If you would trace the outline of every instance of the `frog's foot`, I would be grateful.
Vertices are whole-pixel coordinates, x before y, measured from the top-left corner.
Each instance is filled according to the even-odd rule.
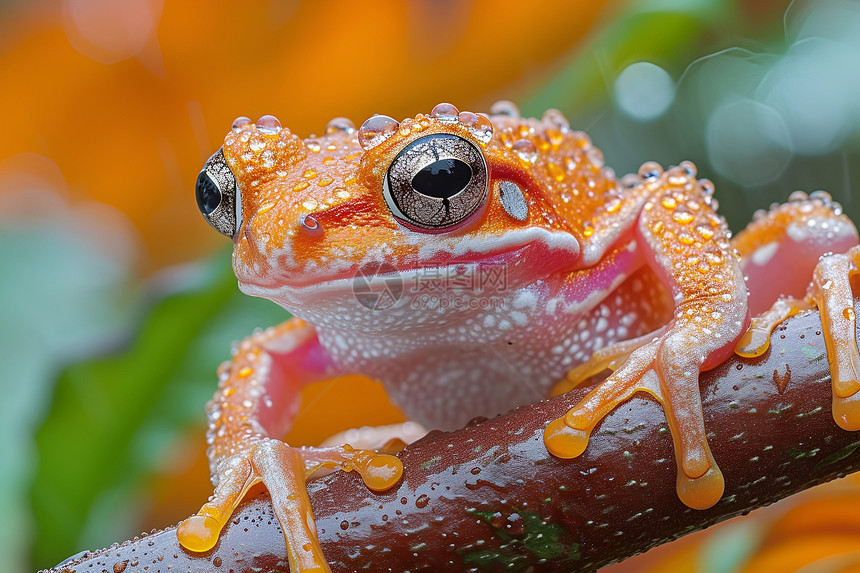
[[[772,307],[762,314],[752,318],[749,328],[739,341],[734,352],[740,356],[750,358],[759,356],[765,353],[769,347],[771,334],[778,325],[789,317],[813,307],[812,299],[780,298],[774,303]]]
[[[855,246],[843,254],[823,256],[813,274],[813,281],[809,288],[809,295],[819,308],[831,373],[833,394],[832,411],[837,424],[845,430],[860,430],[860,354],[856,339],[856,324],[851,278],[860,272],[860,246]]]
[[[648,342],[660,337],[667,331],[668,327],[663,327],[640,337],[615,343],[595,351],[588,361],[570,370],[567,374],[565,379],[557,383],[550,391],[550,396],[555,396],[563,394],[577,387],[590,378],[608,369],[615,370],[628,358],[631,353]]]
[[[619,369],[587,395],[563,417],[552,421],[544,432],[545,445],[553,455],[566,459],[576,457],[585,451],[591,432],[601,419],[636,392],[643,391],[655,397],[664,409],[674,442],[678,467],[676,489],[681,502],[694,509],[707,509],[721,498],[724,488],[723,477],[711,453],[705,434],[698,383],[701,355],[690,345],[689,332],[676,328],[666,334],[636,349]]]
[[[290,569],[295,572],[330,571],[320,546],[305,483],[307,478],[319,468],[326,467],[359,472],[369,488],[375,491],[382,491],[394,485],[401,476],[403,468],[399,458],[366,450],[356,450],[349,446],[325,448],[295,448],[277,440],[265,438],[258,441],[244,452],[233,455],[221,464],[216,475],[217,483],[214,494],[198,513],[182,522],[177,529],[178,539],[185,548],[197,552],[207,551],[216,544],[221,530],[251,486],[259,482],[263,483],[270,493],[273,507],[285,536]]]

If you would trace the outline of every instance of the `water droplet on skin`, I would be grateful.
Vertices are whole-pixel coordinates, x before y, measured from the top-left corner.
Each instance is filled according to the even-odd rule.
[[[821,190],[817,190],[810,193],[809,198],[813,200],[820,200],[825,205],[829,205],[832,201],[832,196],[825,191]]]
[[[589,222],[585,222],[584,224],[583,235],[585,238],[592,236],[594,232],[594,228],[592,224]]]
[[[692,213],[686,210],[679,209],[673,213],[673,219],[677,222],[681,224],[688,224],[693,221],[694,217]]]
[[[636,174],[628,173],[621,178],[621,183],[624,187],[628,188],[632,188],[636,186],[639,182],[639,178]]]
[[[306,144],[305,144],[308,149],[314,153],[319,153],[321,150],[321,145],[318,141],[314,140],[311,140],[306,142]]]
[[[703,238],[708,239],[712,238],[714,234],[714,230],[712,228],[702,225],[696,227],[696,230]]]
[[[349,524],[348,521],[344,520],[340,522],[340,527],[342,530],[346,530],[349,528]]]
[[[342,117],[336,117],[329,121],[325,129],[325,133],[329,135],[337,133],[342,133],[351,134],[355,132],[355,128],[354,124],[350,119]]]
[[[586,155],[590,162],[595,168],[599,169],[603,167],[605,163],[605,160],[602,151],[597,148],[593,147],[589,147],[586,151]]]
[[[439,121],[449,123],[455,123],[460,120],[459,118],[460,114],[459,110],[451,104],[447,103],[440,103],[433,108],[430,115]]]
[[[460,121],[469,128],[471,133],[482,143],[488,143],[492,138],[494,131],[493,124],[487,116],[483,114],[473,114],[469,112],[464,112],[460,114]],[[466,121],[463,120],[465,114]]]
[[[383,115],[375,115],[364,122],[358,131],[358,141],[362,148],[367,151],[377,146],[395,134],[400,124],[391,117]]]
[[[713,195],[715,187],[712,181],[708,179],[704,178],[698,181],[698,184],[700,192],[708,196]]]
[[[552,108],[545,110],[542,116],[542,121],[548,125],[557,129],[563,133],[570,130],[570,126],[568,121],[565,117],[559,110]]]
[[[590,136],[584,132],[578,131],[573,133],[573,135],[577,145],[582,149],[586,149],[593,146]]]
[[[520,139],[514,143],[512,148],[515,154],[523,161],[527,163],[534,163],[537,159],[538,154],[537,149],[533,142],[527,139]]]
[[[679,167],[683,169],[689,177],[696,177],[697,173],[697,168],[695,164],[691,161],[685,160],[680,163]]]
[[[427,494],[422,494],[416,501],[415,503],[416,507],[420,508],[424,508],[425,507],[429,504],[430,500],[429,496],[425,495]]]
[[[459,122],[468,127],[472,127],[476,126],[478,121],[478,117],[475,113],[464,111],[459,114],[458,117]]]
[[[244,116],[240,116],[233,121],[232,126],[232,131],[237,132],[241,132],[243,127],[252,123],[251,119]]]
[[[681,186],[685,184],[689,179],[687,173],[683,168],[676,166],[669,168],[667,175],[667,182],[671,185],[677,186]]]
[[[662,166],[655,162],[646,162],[639,168],[638,173],[639,178],[644,181],[655,181],[662,175],[663,171]]]
[[[256,125],[257,129],[262,132],[268,134],[276,134],[280,132],[282,128],[279,120],[275,117],[271,115],[264,115],[257,120]]]
[[[849,307],[843,310],[843,315],[846,320],[853,321],[855,320],[855,312],[853,308]]]
[[[490,114],[495,115],[501,115],[516,118],[520,118],[520,111],[516,105],[512,102],[507,100],[501,100],[494,103],[490,108]]]

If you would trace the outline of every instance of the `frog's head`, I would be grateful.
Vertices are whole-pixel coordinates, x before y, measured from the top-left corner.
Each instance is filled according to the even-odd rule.
[[[342,326],[352,318],[366,325],[377,278],[382,286],[400,283],[395,307],[408,308],[417,296],[457,294],[473,298],[489,294],[487,289],[511,291],[550,277],[580,262],[582,240],[590,235],[587,216],[617,184],[584,134],[571,131],[560,113],[552,109],[540,120],[520,118],[514,105],[500,101],[489,116],[459,111],[450,104],[438,104],[431,113],[399,122],[381,114],[371,117],[357,131],[348,119],[332,119],[322,136],[301,140],[269,115],[253,123],[245,117],[236,121],[222,148],[208,160],[197,181],[197,202],[210,225],[235,241],[234,268],[243,292],[275,300],[289,310],[319,324],[327,318]]]

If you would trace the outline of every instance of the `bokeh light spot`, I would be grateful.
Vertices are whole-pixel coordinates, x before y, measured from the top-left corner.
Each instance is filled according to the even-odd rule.
[[[119,2],[112,0],[65,0],[63,4],[64,10],[64,25],[67,37],[74,48],[83,55],[102,63],[109,64],[139,55],[144,49],[155,31],[161,15],[162,3],[157,0],[123,0]]]
[[[705,143],[709,160],[722,175],[737,183],[748,186],[764,184],[776,178],[785,168],[792,156],[790,135],[780,114],[770,107],[750,99],[738,99],[719,105],[709,117],[705,132]]]
[[[659,66],[648,62],[639,62],[631,65],[621,72],[615,82],[614,88],[616,105],[628,116],[639,121],[646,121],[658,118],[667,110],[674,100],[675,94],[675,85],[668,72]]]

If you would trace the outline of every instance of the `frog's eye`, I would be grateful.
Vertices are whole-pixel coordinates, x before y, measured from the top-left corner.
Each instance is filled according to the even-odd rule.
[[[206,221],[217,231],[231,238],[235,236],[242,219],[241,210],[241,199],[238,193],[235,178],[224,159],[223,150],[219,150],[209,158],[198,176],[196,184],[196,197],[198,206]]]
[[[395,158],[389,168],[383,184],[383,193],[388,207],[396,217],[415,226],[431,229],[445,228],[456,224],[475,212],[486,200],[488,193],[486,162],[481,152],[475,145],[463,138],[447,134],[435,134],[418,139],[403,149]]]

